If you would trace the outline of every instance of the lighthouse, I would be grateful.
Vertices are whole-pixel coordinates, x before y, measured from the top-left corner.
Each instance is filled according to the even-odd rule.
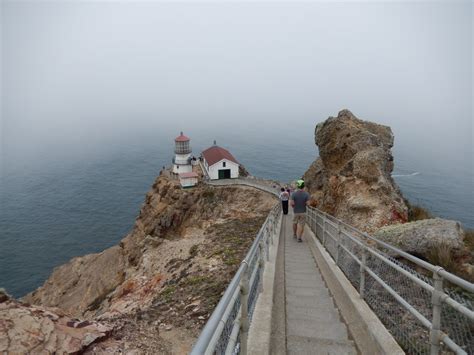
[[[191,155],[190,138],[184,135],[181,131],[179,136],[175,138],[175,155],[172,161],[173,163],[173,173],[179,174],[192,172]]]

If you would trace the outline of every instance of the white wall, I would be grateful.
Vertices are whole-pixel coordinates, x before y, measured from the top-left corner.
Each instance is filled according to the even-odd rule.
[[[180,165],[173,164],[173,173],[175,173],[180,174],[178,173],[192,172],[192,166],[191,164],[185,165]],[[179,169],[178,167],[179,166]]]
[[[190,187],[194,186],[198,183],[198,179],[196,178],[183,178],[185,179],[180,178],[180,183],[182,187]]]
[[[231,171],[231,178],[238,178],[239,176],[239,165],[233,162],[226,159],[224,159],[208,167],[208,173],[211,180],[215,180],[219,178],[218,171],[224,169],[230,169]],[[227,166],[223,167],[223,166],[223,162],[225,162]],[[207,167],[207,163],[206,161],[206,165]]]
[[[187,164],[188,160],[191,156],[191,154],[175,154],[175,163],[178,164]]]
[[[192,165],[187,163],[189,158],[190,158],[191,154],[175,154],[175,164],[173,164],[173,173],[178,173],[191,172],[192,170]],[[179,165],[179,170],[178,168]]]

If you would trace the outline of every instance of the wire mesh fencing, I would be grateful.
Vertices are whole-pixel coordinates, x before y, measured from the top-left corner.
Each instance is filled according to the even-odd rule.
[[[307,214],[307,222],[313,232],[360,295],[371,308],[405,351],[409,354],[437,354],[441,353],[474,354],[474,315],[472,302],[474,285],[451,274],[438,267],[421,260],[376,239],[319,210],[310,208]],[[396,259],[393,255],[397,255],[414,263],[420,272]]]
[[[281,208],[279,202],[271,211],[261,228],[247,254],[201,333],[191,353],[195,355],[210,354],[233,354],[246,353],[248,331],[259,295],[262,290],[262,278],[265,262],[269,260],[269,250],[277,232],[277,226],[281,219]]]

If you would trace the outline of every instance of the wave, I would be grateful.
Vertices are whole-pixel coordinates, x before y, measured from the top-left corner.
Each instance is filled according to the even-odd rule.
[[[415,176],[420,174],[420,172],[413,172],[415,173],[407,174],[392,174],[392,177],[406,177]]]

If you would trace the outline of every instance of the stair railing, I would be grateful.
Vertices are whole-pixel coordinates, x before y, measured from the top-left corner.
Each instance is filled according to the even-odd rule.
[[[459,354],[474,354],[474,313],[473,309],[474,291],[474,284],[467,281],[445,270],[441,267],[429,263],[360,231],[328,214],[315,208],[309,208],[307,212],[307,221],[310,228],[355,288],[403,348],[410,354],[427,354],[436,355],[450,351]]]

